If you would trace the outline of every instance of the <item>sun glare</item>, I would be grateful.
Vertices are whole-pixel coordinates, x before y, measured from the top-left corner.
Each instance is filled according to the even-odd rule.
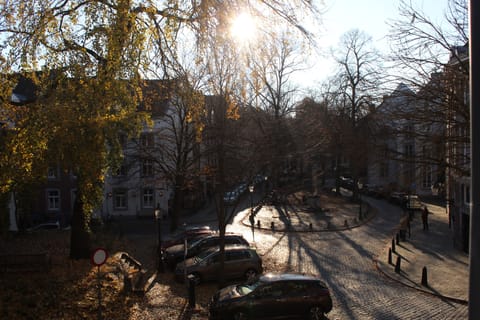
[[[230,33],[232,37],[236,39],[240,44],[245,44],[251,41],[255,38],[256,30],[256,24],[254,18],[250,14],[246,13],[242,13],[233,19],[230,29]]]

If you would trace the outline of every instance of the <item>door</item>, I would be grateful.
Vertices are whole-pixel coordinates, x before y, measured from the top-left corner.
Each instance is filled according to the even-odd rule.
[[[253,299],[251,299],[250,304],[250,315],[255,318],[264,318],[277,317],[286,315],[287,311],[282,297],[285,293],[283,289],[283,283],[271,283],[258,288],[255,292]]]

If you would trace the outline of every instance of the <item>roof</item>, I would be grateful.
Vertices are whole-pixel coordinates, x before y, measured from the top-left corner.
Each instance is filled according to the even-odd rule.
[[[17,84],[13,90],[12,89],[12,94],[10,99],[11,103],[19,105],[27,104],[36,100],[36,94],[37,88],[33,80],[22,75],[19,79]]]
[[[287,281],[291,280],[300,281],[319,281],[321,280],[317,277],[310,275],[303,274],[289,273],[269,273],[265,274],[260,277],[260,281],[266,282]]]

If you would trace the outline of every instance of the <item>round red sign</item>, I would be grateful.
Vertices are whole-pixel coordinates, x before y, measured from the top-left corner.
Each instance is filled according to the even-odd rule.
[[[91,257],[91,261],[93,265],[99,266],[103,265],[106,261],[108,257],[108,254],[106,250],[102,248],[99,248],[95,249]]]

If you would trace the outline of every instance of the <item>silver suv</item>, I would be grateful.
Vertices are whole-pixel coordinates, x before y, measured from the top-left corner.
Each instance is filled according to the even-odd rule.
[[[171,270],[174,270],[176,264],[186,258],[192,257],[207,249],[215,247],[219,247],[221,239],[220,234],[213,234],[198,239],[197,240],[187,244],[186,251],[184,244],[180,244],[172,246],[166,249],[163,253],[163,258],[167,265]],[[235,244],[244,245],[249,245],[248,241],[244,239],[241,234],[236,234],[228,233],[224,235],[224,241],[225,245]]]
[[[225,249],[224,274],[225,279],[245,278],[248,281],[253,281],[257,275],[262,273],[263,269],[261,259],[253,248],[243,245],[226,245]],[[175,271],[175,277],[177,281],[184,281],[186,276],[193,277],[193,281],[197,284],[203,281],[216,280],[219,274],[221,266],[220,262],[221,258],[220,248],[216,247],[203,251],[195,256],[177,264]]]

